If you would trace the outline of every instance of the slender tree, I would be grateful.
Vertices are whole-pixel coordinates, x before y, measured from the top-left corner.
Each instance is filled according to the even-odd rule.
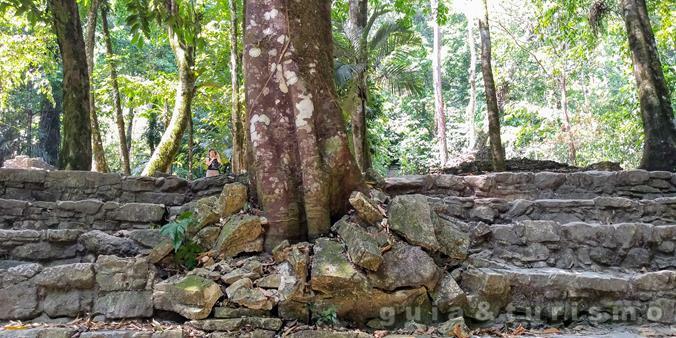
[[[645,0],[621,0],[622,14],[625,24],[630,48],[632,52],[633,69],[638,89],[638,93],[645,137],[641,162],[641,167],[650,170],[661,170],[676,171],[676,127],[674,121],[674,115],[669,88],[666,84],[646,6]]]
[[[255,183],[259,201],[269,222],[266,234],[266,248],[270,249],[284,239],[295,241],[319,236],[329,230],[332,217],[346,211],[349,194],[362,185],[361,175],[348,146],[347,134],[336,95],[333,74],[333,52],[330,0],[301,0],[297,1],[275,0],[265,1],[247,0],[244,60],[248,116]]]
[[[168,172],[179,149],[181,140],[191,116],[191,106],[195,91],[196,76],[195,71],[195,61],[196,45],[200,28],[200,14],[196,12],[195,4],[184,1],[173,1],[166,4],[169,17],[166,22],[169,41],[176,58],[179,82],[176,90],[174,108],[168,125],[162,136],[160,143],[156,146],[150,159],[141,174],[147,176],[155,174],[157,171]],[[157,17],[163,17],[164,11],[160,11]],[[190,9],[181,10],[179,6],[186,6]]]
[[[240,109],[239,90],[240,86],[238,72],[239,68],[238,41],[238,27],[237,0],[229,0],[230,24],[230,52],[231,98],[231,125],[232,141],[233,145],[232,150],[232,173],[239,174],[246,172],[246,142],[242,110]]]
[[[355,160],[362,172],[366,172],[370,168],[371,164],[367,133],[366,116],[368,93],[368,82],[367,78],[368,64],[368,42],[366,29],[368,17],[368,0],[349,0],[349,13],[346,31],[356,53],[355,70],[356,102],[352,107],[351,116],[352,136]]]
[[[89,90],[89,105],[91,128],[93,157],[92,158],[92,166],[96,172],[108,172],[109,168],[106,160],[102,142],[99,124],[96,109],[95,98],[93,94],[93,90]],[[100,4],[100,0],[92,0],[90,4],[87,16],[87,27],[85,37],[85,42],[87,65],[88,72],[90,77],[89,82],[91,87],[93,87],[93,83],[92,79],[94,66],[95,62],[94,57],[95,37],[97,22],[97,15]]]
[[[61,124],[60,120],[61,112],[61,96],[54,92],[55,105],[44,97],[43,96],[42,110],[40,115],[38,144],[39,154],[46,162],[52,165],[57,165],[58,161],[59,144],[61,136],[60,131]]]
[[[126,176],[131,174],[130,167],[129,153],[126,134],[124,117],[122,109],[117,72],[117,66],[113,49],[111,36],[109,31],[108,16],[108,4],[104,3],[101,7],[101,14],[102,28],[105,42],[107,59],[110,71],[111,90],[113,106],[115,113],[119,142],[119,149],[123,172]]]
[[[441,48],[441,41],[439,19],[439,0],[430,0],[431,8],[431,19],[433,31],[433,47],[431,56],[432,60],[433,83],[435,104],[435,122],[437,130],[437,137],[439,156],[442,168],[447,162],[447,157],[446,122],[445,109],[442,88],[441,56],[440,52]]]
[[[63,78],[63,133],[61,150],[59,158],[59,168],[66,170],[90,170],[92,153],[90,116],[89,107],[89,80],[84,39],[77,5],[75,0],[49,0],[48,5],[52,15],[53,29],[56,34],[62,58]]]
[[[466,12],[467,26],[466,39],[470,55],[468,72],[469,92],[469,99],[465,115],[467,128],[468,142],[468,149],[474,149],[476,144],[477,137],[475,121],[476,99],[476,50],[474,34],[474,17],[471,9],[469,7]]]
[[[479,25],[481,40],[481,61],[487,108],[487,116],[489,127],[489,137],[490,141],[493,166],[495,171],[505,171],[505,152],[501,141],[500,126],[500,121],[496,90],[492,69],[491,60],[491,45],[489,24],[488,5],[487,0],[483,0],[483,15],[479,19]]]

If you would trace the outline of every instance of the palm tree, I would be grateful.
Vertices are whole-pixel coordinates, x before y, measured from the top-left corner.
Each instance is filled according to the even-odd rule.
[[[363,172],[367,172],[371,166],[370,154],[367,133],[367,117],[373,114],[369,108],[369,92],[372,87],[388,88],[394,92],[402,93],[406,92],[418,94],[422,92],[424,85],[424,80],[420,75],[419,65],[411,62],[415,49],[408,47],[420,42],[417,35],[385,5],[380,5],[370,11],[364,26],[355,31],[353,22],[343,23],[338,21],[334,28],[335,67],[334,72],[343,110],[350,114],[353,145],[358,165]]]

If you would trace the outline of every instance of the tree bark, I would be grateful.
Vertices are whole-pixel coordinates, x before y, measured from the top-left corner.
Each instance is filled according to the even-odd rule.
[[[129,106],[128,110],[126,127],[127,127],[125,135],[126,137],[127,149],[127,153],[131,155],[132,143],[133,122],[134,120],[134,108]]]
[[[43,97],[43,102],[39,125],[39,141],[38,139],[39,154],[46,162],[52,165],[58,165],[58,160],[59,146],[61,137],[60,130],[61,124],[60,119],[61,111],[61,99],[55,92],[54,97],[56,104],[52,105],[50,101]]]
[[[168,34],[171,46],[175,54],[179,76],[179,84],[176,91],[174,109],[169,123],[164,133],[160,142],[155,149],[149,161],[144,168],[142,175],[146,176],[150,176],[156,173],[157,171],[166,172],[170,169],[174,158],[180,147],[181,140],[191,115],[191,103],[194,95],[195,77],[194,69],[195,55],[195,50],[194,46],[184,43],[173,30],[169,27]]]
[[[124,117],[122,109],[117,74],[117,67],[113,51],[111,38],[108,25],[107,10],[107,4],[104,4],[101,8],[102,31],[103,30],[106,49],[107,58],[110,70],[110,75],[112,94],[113,107],[115,112],[116,122],[118,132],[120,157],[122,161],[122,168],[125,175],[130,175],[130,165]]]
[[[336,93],[333,77],[333,50],[330,0],[271,0],[265,2],[246,0],[245,56],[244,61],[251,148],[254,159],[255,180],[258,199],[269,222],[265,242],[268,250],[283,240],[297,241],[317,237],[329,231],[332,219],[347,211],[349,193],[362,187],[362,179],[348,145],[347,135]]]
[[[487,0],[483,0],[483,7],[484,11],[483,16],[479,20],[479,27],[481,39],[481,61],[485,92],[487,107],[487,116],[489,127],[489,137],[490,141],[493,166],[495,171],[505,171],[505,152],[501,141],[499,109],[491,62],[491,47],[488,8]]]
[[[32,157],[33,150],[32,135],[33,134],[32,129],[33,119],[34,113],[32,109],[29,109],[27,112],[28,121],[27,122],[27,136],[26,134],[27,151],[26,155],[30,157]]]
[[[239,95],[239,81],[238,72],[239,68],[238,61],[238,27],[237,0],[229,0],[230,22],[230,42],[231,94],[231,120],[232,124],[231,128],[232,138],[232,157],[231,166],[233,174],[240,174],[246,172],[246,142],[242,112],[240,108]]]
[[[92,166],[96,172],[108,172],[109,168],[105,156],[96,109],[94,93],[92,89],[90,88],[89,95],[89,105],[91,128],[93,157],[92,158]],[[90,87],[93,86],[94,55],[95,37],[98,9],[100,4],[99,0],[92,0],[87,15],[87,26],[85,38],[85,45]]]
[[[632,52],[633,70],[638,89],[638,93],[645,137],[640,167],[649,170],[661,170],[676,171],[676,129],[673,108],[671,103],[669,89],[666,84],[647,10],[645,0],[621,0],[622,12],[625,23],[630,48]]]
[[[63,77],[63,134],[62,145],[59,160],[59,168],[65,170],[90,170],[92,153],[90,115],[89,106],[89,76],[87,65],[85,46],[76,0],[49,0],[48,4],[52,15],[53,27],[56,34],[62,59]]]
[[[476,52],[473,25],[474,27],[474,19],[471,10],[468,10],[466,14],[467,20],[467,42],[470,53],[470,63],[468,71],[468,80],[470,88],[469,91],[469,101],[466,110],[466,121],[468,141],[468,149],[470,150],[474,149],[477,141],[477,135],[475,123],[476,97]]]
[[[561,94],[561,106],[564,119],[564,130],[568,137],[568,160],[571,165],[576,165],[576,151],[575,140],[572,129],[572,125],[570,121],[570,117],[568,111],[568,99],[567,80],[567,76],[564,69],[559,81],[560,82]]]
[[[189,131],[188,140],[188,174],[187,176],[189,180],[193,180],[193,157],[194,137],[194,133],[193,124],[192,113],[191,113],[188,120],[188,133]]]
[[[368,82],[367,78],[368,64],[368,46],[367,37],[365,31],[368,19],[368,0],[349,0],[349,15],[346,30],[349,38],[356,52],[356,57],[355,64],[356,68],[355,81],[355,86],[357,102],[352,108],[351,116],[352,136],[355,160],[362,172],[366,172],[371,166],[371,163],[367,132],[366,114],[368,95]]]
[[[437,137],[439,156],[442,168],[446,165],[448,157],[447,152],[446,129],[446,120],[441,78],[442,74],[441,69],[441,57],[440,52],[441,44],[440,27],[438,21],[439,0],[430,0],[431,6],[431,17],[433,32],[433,42],[432,61],[433,83],[435,103],[435,121],[437,132]]]

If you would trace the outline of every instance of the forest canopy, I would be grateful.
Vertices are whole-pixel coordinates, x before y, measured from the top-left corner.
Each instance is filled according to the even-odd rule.
[[[618,162],[624,169],[641,166],[647,129],[676,143],[676,135],[657,130],[669,120],[673,131],[676,73],[676,28],[673,2],[646,0],[649,33],[653,34],[664,85],[661,120],[647,120],[637,87],[634,37],[626,6],[644,1],[597,1],[513,0],[489,1],[473,0],[404,1],[399,0],[334,0],[330,7],[332,72],[338,104],[348,135],[349,147],[361,171],[373,169],[383,175],[426,172],[469,159],[495,157],[488,130],[489,116],[495,116],[505,157],[552,160],[582,167],[602,161]],[[246,9],[257,4],[249,1],[50,0],[0,0],[0,162],[21,155],[44,158],[48,162],[59,166],[59,156],[85,156],[95,170],[139,175],[165,171],[191,178],[205,176],[208,149],[218,150],[225,165],[234,172],[245,172],[252,130],[247,78],[243,64],[256,53],[246,35],[253,34]],[[484,31],[490,34],[489,46],[492,86],[485,81]],[[88,96],[72,96],[73,91],[87,87]],[[495,97],[495,109],[491,109],[491,97]],[[80,61],[77,48],[84,48]]]

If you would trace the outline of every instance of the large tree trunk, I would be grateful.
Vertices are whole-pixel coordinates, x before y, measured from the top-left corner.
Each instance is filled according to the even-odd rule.
[[[471,150],[475,148],[477,137],[475,122],[476,98],[476,52],[474,34],[473,32],[474,20],[471,9],[466,12],[467,24],[467,34],[466,38],[470,54],[470,62],[468,72],[468,80],[470,88],[469,91],[469,101],[466,110],[466,116],[465,114],[468,142],[468,149]]]
[[[561,106],[563,114],[564,120],[564,130],[568,137],[568,161],[572,166],[576,165],[576,152],[575,139],[573,134],[572,127],[568,110],[568,97],[567,80],[567,76],[564,70],[560,78],[561,96]]]
[[[118,132],[120,157],[122,161],[122,168],[125,175],[130,175],[130,165],[124,117],[122,109],[117,74],[116,63],[113,51],[111,38],[108,25],[107,10],[107,4],[104,4],[101,9],[102,28],[103,30],[105,42],[107,58],[109,64],[112,95],[113,106],[115,113]]]
[[[246,172],[246,141],[244,129],[244,123],[239,101],[238,52],[238,27],[237,0],[229,0],[230,22],[230,41],[231,95],[231,109],[232,155],[231,167],[234,174],[240,174]]]
[[[367,132],[366,114],[368,95],[368,83],[367,79],[368,63],[368,50],[367,37],[365,33],[368,17],[368,0],[349,0],[349,15],[346,30],[356,52],[356,58],[355,62],[356,68],[355,80],[356,102],[352,107],[351,115],[352,135],[355,160],[362,172],[366,172],[371,167],[370,155]]]
[[[275,0],[266,1],[246,0],[245,73],[250,139],[254,161],[255,181],[259,201],[269,222],[266,234],[266,248],[270,249],[283,240],[297,241],[322,235],[330,229],[332,219],[347,211],[349,193],[362,187],[361,176],[349,149],[346,130],[337,99],[333,77],[333,50],[330,0],[301,0],[297,1]]]
[[[96,172],[108,172],[109,168],[105,156],[96,109],[94,93],[92,89],[89,90],[89,108],[91,127],[93,157],[92,158],[92,166]],[[90,87],[93,87],[94,53],[97,16],[98,9],[100,4],[99,0],[92,0],[87,16],[87,26],[85,38],[85,46],[87,63],[87,67],[90,79]]]
[[[637,83],[641,113],[645,136],[642,159],[640,167],[649,170],[661,170],[676,171],[676,129],[673,108],[671,103],[669,89],[666,84],[649,18],[644,0],[622,0],[622,12],[626,27],[630,47],[632,51],[632,58],[635,78]]]
[[[488,7],[487,0],[483,0],[483,7],[484,11],[483,15],[479,20],[479,25],[481,40],[481,61],[487,108],[487,116],[489,127],[489,136],[491,148],[493,166],[495,171],[505,171],[505,152],[501,141],[499,109],[491,62],[491,48],[490,33],[488,17]]]
[[[92,153],[90,116],[89,107],[89,77],[84,43],[77,5],[75,0],[49,0],[49,6],[53,21],[53,25],[57,38],[62,58],[63,74],[63,135],[61,151],[59,158],[59,167],[64,170],[90,170]]]
[[[447,161],[446,121],[445,110],[443,98],[441,75],[442,77],[441,66],[441,57],[440,53],[441,45],[440,27],[438,21],[439,0],[430,0],[431,6],[431,17],[433,32],[432,68],[433,76],[433,82],[435,105],[435,122],[437,130],[437,137],[439,156],[442,168],[446,165]]]
[[[55,93],[54,97],[56,104],[52,105],[50,101],[43,97],[43,102],[39,125],[39,137],[38,141],[39,155],[46,162],[52,165],[57,165],[60,140],[61,136],[60,131],[61,124],[60,120],[61,110],[61,98]]]
[[[180,147],[180,143],[191,115],[191,103],[194,95],[195,75],[194,70],[195,52],[194,47],[186,44],[179,40],[178,36],[170,27],[168,33],[172,48],[175,53],[179,76],[179,84],[176,91],[174,109],[169,123],[160,141],[143,171],[142,175],[149,176],[155,174],[157,171],[166,172],[170,169],[173,161]]]

